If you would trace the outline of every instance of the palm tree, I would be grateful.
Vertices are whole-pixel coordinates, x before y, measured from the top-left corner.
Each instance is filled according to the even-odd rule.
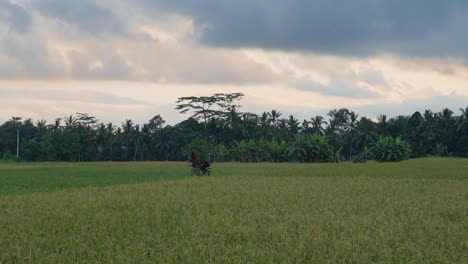
[[[128,160],[128,157],[129,147],[132,140],[133,128],[133,121],[128,119],[122,125],[124,146],[125,150],[125,160]]]
[[[348,125],[347,129],[350,134],[350,138],[349,136],[350,142],[350,146],[349,159],[351,160],[353,152],[353,144],[355,132],[356,128],[357,128],[358,122],[357,120],[358,116],[355,112],[350,112],[349,114],[349,118]]]
[[[271,110],[270,114],[269,112],[268,114],[270,118],[271,123],[276,126],[277,124],[277,122],[282,115],[282,113],[276,110]]]
[[[386,115],[379,115],[377,119],[378,119],[377,128],[378,134],[384,137],[390,136],[389,128],[389,124]]]
[[[290,135],[296,135],[299,131],[299,124],[300,124],[298,119],[294,118],[294,116],[292,115],[290,115],[288,121],[287,119],[287,124]]]
[[[261,116],[260,119],[261,133],[263,137],[269,137],[270,133],[270,125],[271,121],[269,118],[269,117],[268,113],[264,112]]]
[[[312,118],[311,117],[311,121],[313,133],[317,133],[322,135],[324,134],[324,130],[323,126],[328,124],[324,119],[322,116],[316,116]]]
[[[67,129],[71,129],[72,128],[78,123],[78,119],[76,118],[72,115],[68,116],[70,117],[65,117],[65,126]]]
[[[454,134],[450,132],[453,131],[454,124],[453,113],[454,112],[449,109],[445,108],[442,112],[437,115],[437,117],[439,125],[440,137],[440,141],[442,145],[442,151],[438,152],[443,155],[447,155],[449,152],[449,147],[448,149],[449,142],[451,142],[454,135]]]
[[[169,151],[173,146],[173,141],[171,135],[168,133],[166,128],[164,128],[160,133],[158,138],[158,142],[156,143],[156,147],[159,151],[160,153],[164,155],[166,161],[170,160],[169,159]]]
[[[362,149],[366,148],[369,144],[374,142],[377,140],[378,136],[377,132],[375,132],[374,123],[370,119],[363,117],[359,122],[358,126],[357,127],[357,133],[355,139],[356,145]]]
[[[460,110],[462,113],[462,114],[459,119],[458,130],[460,135],[468,135],[468,107],[465,109],[460,108]]]

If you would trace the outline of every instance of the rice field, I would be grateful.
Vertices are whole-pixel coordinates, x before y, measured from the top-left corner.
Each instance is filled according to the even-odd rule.
[[[212,177],[193,177],[184,163],[0,163],[0,263],[468,263],[468,159],[413,159],[404,163],[332,164],[254,164],[220,163],[214,165]]]

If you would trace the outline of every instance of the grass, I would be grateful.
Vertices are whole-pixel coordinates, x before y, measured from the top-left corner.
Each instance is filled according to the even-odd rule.
[[[288,164],[215,164],[213,177],[191,178],[183,163],[141,163],[45,164],[0,164],[0,263],[224,263],[468,263],[468,159],[420,159],[401,163],[379,164],[322,164],[318,165]]]

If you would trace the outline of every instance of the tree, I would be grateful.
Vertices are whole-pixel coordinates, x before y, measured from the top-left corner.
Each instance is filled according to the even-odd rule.
[[[365,116],[359,119],[357,114],[345,108],[332,110],[328,113],[329,118],[328,123],[323,116],[317,116],[304,120],[301,125],[297,118],[292,115],[282,119],[283,114],[276,109],[260,114],[240,111],[238,103],[244,95],[237,93],[200,97],[180,97],[177,108],[182,112],[190,112],[193,116],[174,125],[167,125],[161,115],[156,115],[145,123],[137,124],[129,119],[119,125],[100,123],[91,115],[79,113],[56,119],[49,123],[43,120],[35,122],[27,118],[14,117],[0,124],[0,157],[9,156],[16,152],[17,141],[15,132],[20,131],[20,151],[23,159],[33,161],[141,161],[162,160],[181,161],[187,158],[181,150],[198,138],[203,138],[214,147],[212,157],[218,160],[234,159],[243,162],[259,162],[266,161],[279,162],[295,160],[305,162],[325,162],[324,154],[317,154],[317,145],[323,146],[325,153],[334,152],[338,156],[340,148],[348,156],[354,156],[361,151],[369,150],[379,136],[398,138],[411,145],[413,157],[421,157],[429,155],[439,155],[468,156],[468,107],[457,114],[446,108],[437,113],[428,110],[389,118],[385,115],[380,115],[375,122]],[[334,151],[329,151],[328,145]]]
[[[275,126],[279,125],[277,123],[279,119],[282,115],[282,113],[276,110],[270,110],[272,111],[268,113],[269,119],[270,117],[270,122]]]
[[[390,132],[389,124],[386,115],[379,115],[378,119],[377,128],[377,133],[381,136],[382,136],[386,137],[391,135]]]
[[[462,114],[459,118],[458,126],[458,130],[459,134],[463,136],[468,135],[468,107],[465,109],[461,109],[459,110],[463,113]]]
[[[368,118],[362,117],[359,122],[359,123],[357,127],[356,138],[355,137],[356,146],[361,150],[362,150],[367,147],[368,147],[369,143],[373,143],[378,137],[378,135],[376,131],[375,132],[374,122]]]
[[[312,133],[315,133],[323,135],[324,133],[324,126],[328,124],[324,119],[322,116],[314,116],[316,117],[311,118],[312,129]]]
[[[446,108],[445,108],[438,114],[437,115],[438,124],[440,136],[440,142],[443,148],[440,152],[441,155],[448,155],[450,151],[449,150],[449,144],[451,144],[456,135],[454,132],[456,126],[456,122],[453,117],[454,112],[450,110]]]
[[[244,95],[241,93],[223,94],[225,93],[218,93],[211,96],[205,96],[197,97],[193,96],[189,97],[182,97],[177,100],[177,104],[176,110],[178,110],[182,113],[193,112],[192,118],[196,120],[202,120],[205,124],[212,118],[226,114],[233,111],[236,111],[240,106],[236,104]]]
[[[292,136],[296,135],[299,131],[299,124],[300,124],[298,119],[294,118],[294,116],[292,115],[290,115],[287,121],[288,131],[289,129],[289,135]]]
[[[164,126],[165,122],[165,120],[159,115],[157,115],[150,119],[147,125],[148,127],[148,132],[153,134],[158,132],[162,130]]]

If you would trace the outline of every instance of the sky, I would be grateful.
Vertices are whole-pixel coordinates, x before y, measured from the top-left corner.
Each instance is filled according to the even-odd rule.
[[[94,115],[101,121],[119,123],[127,118],[141,123],[160,113],[170,125],[189,117],[174,110],[176,98],[186,96],[202,96],[217,93],[244,92],[243,110],[259,113],[275,109],[302,119],[325,114],[331,109],[347,107],[363,116],[374,118],[381,114],[392,116],[430,109],[437,112],[447,107],[455,111],[468,105],[468,1],[460,0],[250,0],[0,0],[0,123],[14,116],[50,120],[79,112]]]

